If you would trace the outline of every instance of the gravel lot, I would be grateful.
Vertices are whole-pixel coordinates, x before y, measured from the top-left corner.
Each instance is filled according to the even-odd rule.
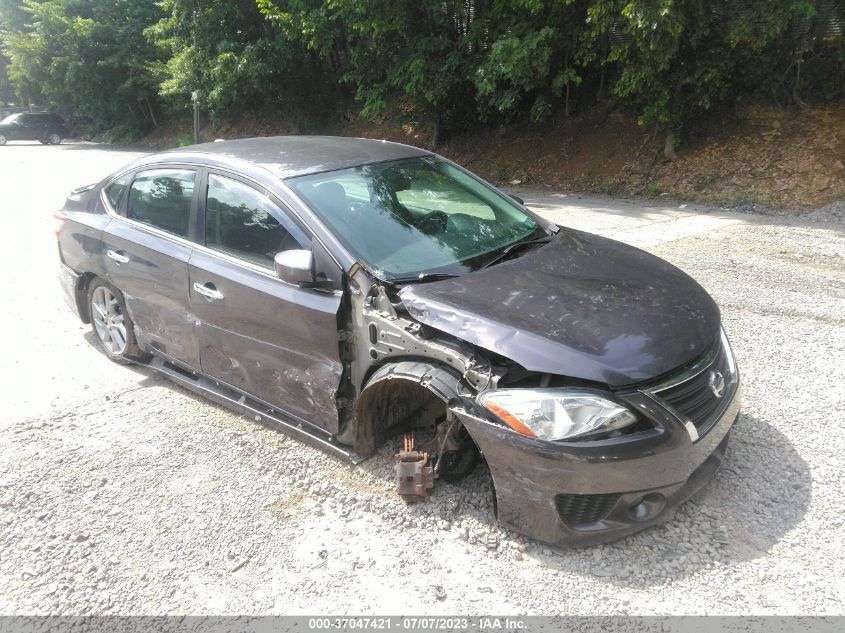
[[[0,361],[5,409],[0,428],[0,614],[35,614],[480,613],[515,614],[845,614],[845,529],[843,525],[845,380],[845,223],[836,207],[801,220],[686,207],[591,199],[549,192],[521,191],[530,205],[558,221],[640,245],[692,273],[718,300],[744,376],[745,405],[726,461],[711,486],[681,508],[672,521],[612,545],[556,553],[495,526],[486,472],[482,467],[462,486],[438,485],[431,503],[407,507],[392,494],[391,447],[355,468],[183,391],[145,368],[113,365],[93,347],[93,336],[64,307],[55,278],[56,256],[50,215],[72,187],[96,180],[135,154],[83,144],[54,147],[20,144],[0,148],[0,194],[4,211],[0,253],[8,282],[2,309],[5,353]]]

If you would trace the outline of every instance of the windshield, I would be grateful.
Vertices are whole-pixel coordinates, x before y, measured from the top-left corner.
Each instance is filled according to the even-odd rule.
[[[0,125],[7,124],[12,122],[16,120],[19,115],[17,114],[12,114],[0,120]]]
[[[295,178],[287,182],[333,230],[352,253],[381,277],[388,280],[429,274],[462,274],[479,268],[504,248],[525,238],[545,235],[538,223],[511,200],[449,163],[434,157],[420,157],[380,163]]]

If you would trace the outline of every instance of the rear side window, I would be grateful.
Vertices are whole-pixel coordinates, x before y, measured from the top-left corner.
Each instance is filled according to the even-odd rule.
[[[260,266],[273,269],[275,255],[282,251],[301,248],[309,242],[302,231],[265,195],[251,187],[231,179],[209,174],[205,222],[206,244],[208,248],[234,256]]]
[[[137,173],[129,191],[127,210],[127,217],[182,237],[188,237],[189,220],[195,180],[195,172],[190,170],[166,169],[157,169]]]
[[[131,175],[125,175],[113,182],[105,188],[106,196],[113,210],[118,210],[124,192],[131,181]]]

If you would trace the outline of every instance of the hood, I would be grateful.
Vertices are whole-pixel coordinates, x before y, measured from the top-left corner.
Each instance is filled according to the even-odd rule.
[[[701,355],[717,339],[720,323],[719,309],[703,288],[684,272],[655,256],[616,241],[563,227],[551,242],[520,257],[457,278],[433,283],[408,285],[400,291],[400,297],[413,319],[507,358],[529,370],[600,382],[616,387],[649,380],[675,369]]]

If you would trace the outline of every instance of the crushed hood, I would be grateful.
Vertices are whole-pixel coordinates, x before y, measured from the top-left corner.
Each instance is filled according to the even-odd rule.
[[[701,286],[678,268],[639,249],[588,233],[562,228],[551,242],[520,257],[457,278],[432,283],[408,285],[399,294],[410,315],[418,321],[514,361],[528,370],[562,375],[619,386],[646,381],[677,368],[703,353],[719,334],[720,315],[716,304]]]

